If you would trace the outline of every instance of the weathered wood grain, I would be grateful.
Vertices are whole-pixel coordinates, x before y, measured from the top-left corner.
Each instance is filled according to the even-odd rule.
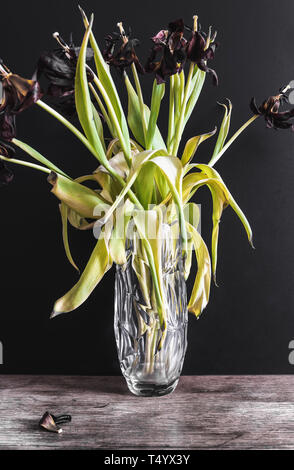
[[[198,376],[182,377],[176,391],[171,395],[159,398],[141,398],[133,396],[129,393],[122,377],[44,376],[9,376],[1,375],[0,380],[0,449],[175,449],[294,449],[294,376]],[[59,435],[49,433],[38,428],[38,421],[46,409],[55,414],[68,413],[72,415],[72,423],[64,426],[64,433]]]

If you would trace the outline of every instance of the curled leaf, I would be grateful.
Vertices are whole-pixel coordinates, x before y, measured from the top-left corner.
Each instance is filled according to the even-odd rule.
[[[225,109],[223,120],[220,129],[217,141],[214,150],[212,158],[214,158],[222,149],[224,145],[229,131],[231,118],[232,108],[232,104],[230,100],[228,98],[228,107],[226,104],[220,103],[219,104],[219,105],[224,107]]]
[[[58,175],[52,171],[48,177],[48,181],[53,187],[51,191],[58,199],[84,217],[94,219],[94,209],[100,205],[104,207],[105,203],[96,192],[81,184],[75,181],[73,181],[61,175]]]
[[[68,206],[65,205],[67,204],[61,203],[59,206],[60,211],[61,215],[62,225],[62,234],[64,246],[67,258],[74,268],[79,272],[79,269],[73,259],[71,253],[69,245],[68,234]]]
[[[187,141],[181,160],[183,165],[184,166],[190,162],[193,158],[200,144],[206,140],[216,134],[217,129],[216,127],[213,131],[208,133],[193,137]]]

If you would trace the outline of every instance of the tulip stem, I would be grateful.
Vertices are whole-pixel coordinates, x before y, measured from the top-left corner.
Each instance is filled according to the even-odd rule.
[[[12,142],[13,144],[25,152],[31,157],[44,165],[51,170],[68,178],[71,179],[67,174],[60,169],[36,150],[27,144],[13,137]]]
[[[175,108],[174,91],[174,76],[173,74],[170,78],[170,86],[169,107],[169,112],[168,131],[167,146],[168,154],[169,152],[170,154],[173,141],[172,139],[174,135],[174,112]]]
[[[40,99],[37,104],[57,119],[72,131],[85,145],[93,154],[97,159],[97,155],[94,148],[92,146],[79,130],[68,121],[61,115],[52,108],[42,101]],[[105,167],[112,177],[118,181],[124,188],[125,182],[115,171],[109,164]],[[140,209],[144,209],[143,208],[139,201],[133,192],[129,189],[128,194],[133,203],[137,205]]]
[[[193,76],[194,68],[194,63],[191,63],[190,66],[186,84],[184,94],[179,120],[176,127],[176,132],[175,136],[173,149],[172,153],[175,157],[177,154],[182,135],[183,132],[185,115],[186,107],[188,101],[190,89],[191,81]]]
[[[146,147],[147,131],[147,126],[145,112],[145,106],[141,86],[136,67],[134,63],[132,63],[131,67],[135,83],[137,93],[139,102],[141,115],[143,131],[144,137],[145,145]]]
[[[219,153],[212,158],[208,164],[211,167],[213,167],[221,157],[228,149],[232,144],[247,127],[257,119],[260,116],[255,114],[239,128],[237,132],[230,138]]]
[[[89,83],[89,87],[92,93],[95,98],[100,109],[102,113],[106,123],[108,127],[110,132],[114,138],[116,137],[113,133],[113,129],[111,123],[111,122],[107,113],[107,111],[104,105],[97,92],[92,84],[93,83]]]
[[[120,142],[121,147],[124,154],[129,167],[131,166],[131,150],[129,138],[127,144],[122,132],[121,127],[119,123],[111,102],[107,93],[104,87],[98,77],[94,73],[94,82],[101,94],[108,109],[109,114],[116,132],[118,138]]]
[[[41,100],[39,100],[35,103],[37,104],[43,109],[46,111],[58,120],[70,130],[90,151],[96,158],[98,158],[96,150],[94,148],[83,134],[73,125],[65,118],[62,115],[52,108],[47,104]]]
[[[51,173],[51,170],[45,167],[29,162],[12,158],[9,158],[2,155],[0,155],[0,159],[6,161],[20,165],[32,168],[43,172],[49,174]]]

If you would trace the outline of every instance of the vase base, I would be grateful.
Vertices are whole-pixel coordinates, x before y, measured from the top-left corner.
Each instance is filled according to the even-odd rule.
[[[130,379],[126,379],[127,383],[129,389],[134,395],[144,397],[154,397],[163,396],[172,393],[175,389],[178,383],[179,379],[173,381],[168,384],[156,384],[145,382],[133,381]]]

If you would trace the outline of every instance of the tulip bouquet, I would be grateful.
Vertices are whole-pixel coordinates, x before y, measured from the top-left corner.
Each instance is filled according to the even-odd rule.
[[[216,276],[219,224],[224,208],[230,206],[240,219],[252,245],[252,233],[249,223],[214,166],[241,133],[262,114],[265,118],[268,127],[286,129],[294,127],[290,121],[294,116],[294,109],[280,112],[279,107],[287,98],[288,85],[258,107],[252,99],[251,106],[254,115],[228,139],[232,109],[230,101],[223,105],[224,115],[219,128],[205,134],[194,136],[181,146],[183,131],[196,105],[208,75],[217,86],[217,73],[207,65],[214,57],[217,46],[215,33],[210,28],[207,34],[200,30],[196,15],[191,26],[186,26],[182,19],[172,22],[153,37],[150,57],[143,67],[135,51],[138,40],[125,33],[123,25],[119,22],[117,32],[106,37],[106,47],[101,53],[93,32],[93,15],[89,19],[81,9],[85,32],[81,47],[75,47],[71,39],[68,45],[58,33],[53,33],[59,48],[41,55],[33,79],[27,80],[11,72],[1,59],[0,70],[2,93],[0,112],[0,184],[9,184],[13,176],[7,162],[26,166],[48,174],[48,181],[52,186],[52,193],[59,199],[64,246],[68,260],[78,270],[71,253],[68,238],[68,223],[79,230],[95,229],[98,239],[87,264],[78,281],[71,290],[55,302],[51,317],[76,309],[86,300],[113,263],[123,267],[127,261],[128,253],[126,249],[128,227],[132,224],[141,241],[132,252],[132,262],[140,283],[147,307],[152,305],[158,319],[161,334],[156,341],[158,351],[162,347],[166,329],[166,311],[162,270],[161,229],[163,222],[169,223],[178,222],[185,280],[189,277],[193,250],[197,261],[197,273],[187,309],[198,317],[206,306],[209,299],[211,273]],[[17,115],[33,104],[37,105],[56,119],[81,141],[93,156],[93,167],[79,177],[68,175],[58,166],[26,143],[17,139],[15,121]],[[211,257],[205,243],[197,229],[198,205],[191,200],[202,186],[208,186],[213,202]],[[213,137],[217,138],[209,163],[199,163],[194,159],[199,145]],[[111,71],[112,66],[120,71],[121,87],[127,91],[128,109],[125,114]],[[154,76],[151,99],[144,98],[139,77],[143,72]],[[169,108],[166,136],[157,126],[158,117],[164,100]],[[62,112],[58,111],[41,99],[47,95],[56,99]],[[21,149],[37,163],[15,158],[15,149]],[[79,119],[81,129],[73,125],[70,118],[76,113]],[[41,78],[50,82],[45,92],[40,84]],[[150,236],[147,228],[151,226],[156,236]]]

